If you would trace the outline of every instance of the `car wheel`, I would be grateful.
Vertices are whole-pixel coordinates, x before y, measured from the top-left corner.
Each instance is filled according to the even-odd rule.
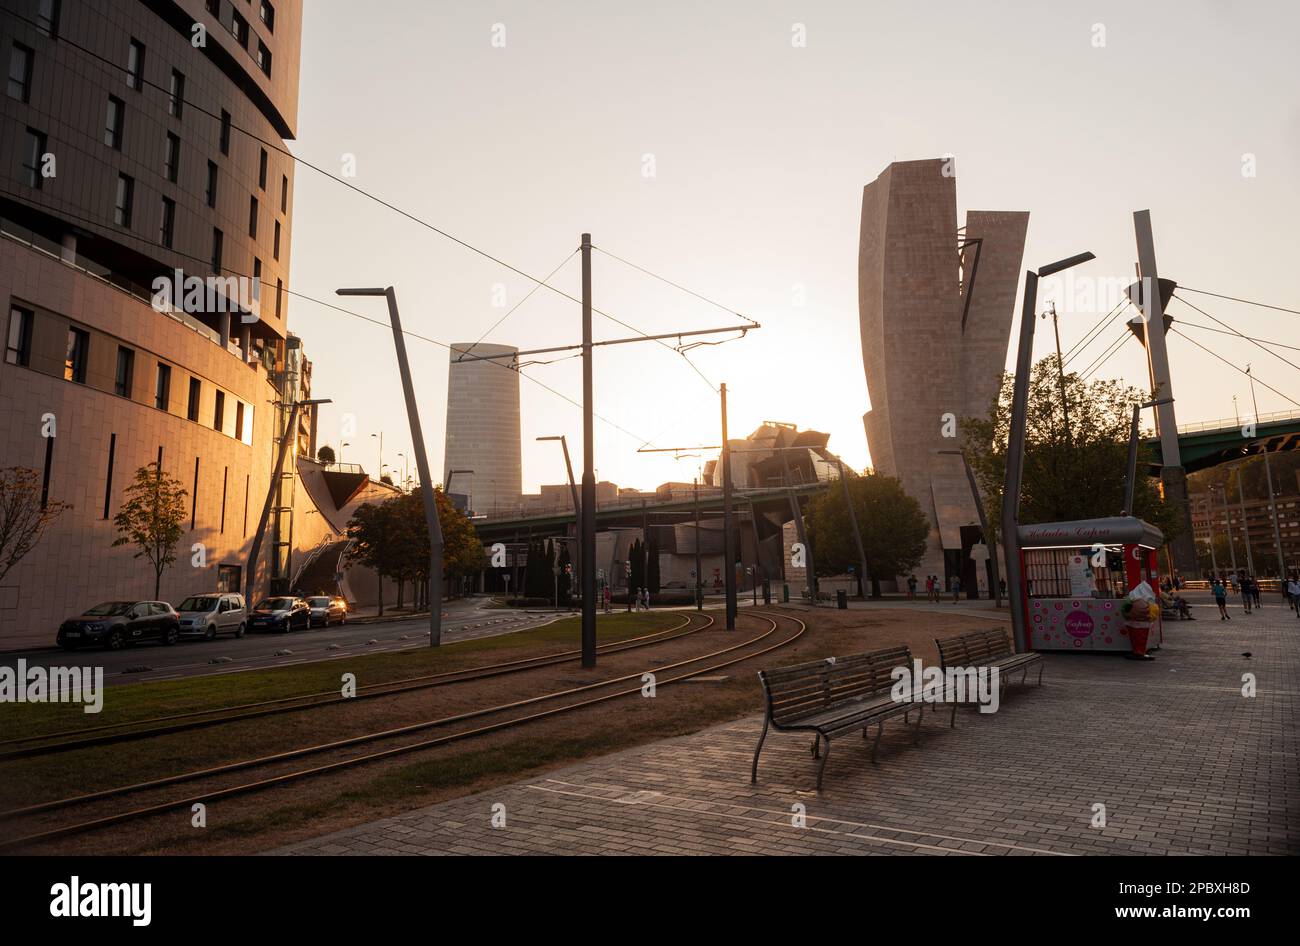
[[[340,625],[346,625],[347,621],[347,614],[345,613],[340,616]]]
[[[104,647],[109,650],[121,650],[125,645],[125,641],[120,630],[115,629],[111,631],[105,640]]]
[[[235,632],[236,639],[242,638],[246,632],[246,625],[243,623],[241,623]]]
[[[205,641],[211,641],[216,639],[217,635],[217,629],[215,624],[210,624],[206,629],[204,637]]]
[[[172,646],[176,644],[179,636],[178,627],[173,625],[166,629],[163,642],[167,646]]]
[[[60,648],[65,651],[71,652],[77,650],[77,644],[70,641],[64,641],[59,643]]]

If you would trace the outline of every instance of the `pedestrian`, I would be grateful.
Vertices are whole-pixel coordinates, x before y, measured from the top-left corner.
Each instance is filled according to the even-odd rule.
[[[646,589],[643,589],[644,604],[644,608],[646,611],[650,610],[650,593],[647,587]]]
[[[1227,612],[1227,590],[1224,586],[1221,580],[1216,578],[1212,584],[1211,590],[1213,595],[1221,617],[1221,621],[1231,620]]]
[[[940,602],[941,584],[937,576],[931,576],[931,600],[935,603]]]
[[[1007,584],[1005,579],[999,579],[999,585],[1000,591],[1002,596],[1005,597],[1007,593]]]
[[[1298,583],[1294,574],[1285,581],[1285,591],[1289,604],[1296,612],[1298,617],[1300,617],[1300,581]]]
[[[1252,576],[1251,579],[1251,589],[1254,606],[1257,609],[1262,608],[1260,586],[1259,581]]]
[[[1238,583],[1245,613],[1250,614],[1252,610],[1253,596],[1251,590],[1251,576],[1243,574]]]
[[[950,583],[953,597],[952,599],[952,603],[958,603],[960,595],[962,584],[960,577],[956,575],[953,575]]]
[[[611,609],[611,588],[606,584],[603,591],[603,597],[604,609],[606,613],[609,613]]]
[[[907,580],[908,596],[909,599],[915,599],[918,582],[914,574],[910,574]]]

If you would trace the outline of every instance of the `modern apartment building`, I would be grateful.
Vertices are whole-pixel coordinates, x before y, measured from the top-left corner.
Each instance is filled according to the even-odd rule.
[[[460,343],[451,346],[448,391],[444,470],[444,484],[453,470],[457,471],[452,481],[453,491],[467,495],[470,510],[477,515],[498,516],[512,512],[521,505],[522,481],[519,373],[508,368],[517,349],[510,346],[487,343]],[[508,357],[484,360],[488,355]]]
[[[226,589],[260,594],[289,568],[292,551],[321,543],[319,517],[294,516],[294,505],[309,501],[305,490],[292,490],[293,460],[252,576],[247,561],[286,420],[285,404],[305,395],[311,367],[285,329],[294,168],[283,144],[295,134],[302,0],[0,0],[0,56],[8,77],[0,103],[0,295],[7,347],[0,368],[0,465],[35,469],[49,498],[71,505],[0,586],[0,648],[50,643],[59,620],[100,600],[153,596],[153,571],[127,547],[113,548],[114,518],[135,471],[154,461],[185,486],[187,515],[176,564],[164,575],[162,597],[173,601],[193,592]],[[297,449],[310,445],[309,436],[294,436]]]

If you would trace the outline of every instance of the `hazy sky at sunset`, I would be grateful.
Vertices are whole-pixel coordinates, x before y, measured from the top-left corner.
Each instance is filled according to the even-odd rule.
[[[1300,7],[1293,3],[1076,3],[676,2],[353,2],[312,0],[306,3],[297,155],[339,172],[345,152],[357,156],[356,184],[535,275],[545,275],[575,249],[584,229],[600,245],[758,320],[765,326],[742,341],[690,353],[709,380],[729,383],[732,435],[743,435],[767,418],[830,431],[830,446],[859,468],[869,463],[861,416],[868,407],[857,322],[857,262],[861,189],[891,161],[956,155],[958,209],[1030,210],[1025,266],[1034,267],[1086,249],[1098,254],[1077,276],[1116,281],[1134,272],[1133,210],[1152,210],[1161,275],[1195,287],[1300,309],[1296,259],[1300,241]],[[497,283],[512,306],[531,283],[301,167],[296,182],[291,287],[330,302],[338,285],[396,285],[407,329],[446,342],[474,341],[506,311],[492,304]],[[698,461],[636,455],[644,439],[663,446],[718,442],[718,399],[680,355],[650,343],[598,352],[596,412],[628,431],[597,421],[595,463],[601,478],[643,488],[693,475]],[[314,393],[336,401],[322,416],[320,440],[338,447],[340,415],[355,413],[357,428],[342,458],[376,465],[375,431],[385,431],[385,463],[410,449],[389,333],[302,300],[292,300],[289,319],[314,361]],[[595,254],[595,305],[648,333],[731,324],[736,318]],[[1232,416],[1234,393],[1249,413],[1247,380],[1178,336],[1169,337],[1180,423]],[[579,450],[582,418],[576,407],[523,379],[524,488],[564,479],[560,451],[534,436],[565,433]],[[580,309],[543,288],[486,339],[529,349],[580,340]],[[445,348],[410,341],[432,467],[441,471],[448,356]],[[1242,340],[1189,328],[1186,333],[1300,402],[1300,371]],[[1248,334],[1300,346],[1300,317],[1188,294],[1189,299]],[[1061,301],[1063,345],[1072,346],[1110,307]],[[579,361],[527,368],[525,373],[580,401]],[[1146,378],[1142,349],[1131,341],[1101,371],[1139,384]],[[577,296],[580,270],[574,256],[552,282]],[[1084,368],[1121,332],[1118,321],[1071,368]],[[1297,406],[1260,388],[1261,413]],[[384,320],[383,300],[353,300],[348,306]],[[1204,325],[1211,321],[1175,302],[1170,314]],[[1050,323],[1040,322],[1036,356],[1051,348]],[[598,317],[598,339],[629,334]],[[791,45],[795,23],[806,27],[806,48]],[[1256,177],[1242,176],[1245,154],[1254,154]],[[494,24],[504,24],[505,48],[493,47]],[[643,176],[645,155],[653,155],[655,177]]]

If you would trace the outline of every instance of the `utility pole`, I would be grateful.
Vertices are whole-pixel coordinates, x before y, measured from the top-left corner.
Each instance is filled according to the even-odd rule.
[[[1068,402],[1059,333],[1058,316],[1054,301],[1049,303],[1054,332],[1056,351],[1058,359],[1058,374],[1064,419],[1065,435],[1065,441],[1068,447],[1072,443],[1068,407]],[[1048,313],[1043,313],[1045,318]]]
[[[430,646],[436,647],[441,645],[441,612],[443,573],[443,537],[437,508],[434,481],[430,472],[408,358],[394,288],[390,286],[385,289],[336,289],[339,296],[384,296],[387,301],[413,447],[415,452],[430,545],[429,588],[430,627]]]
[[[1245,546],[1248,574],[1255,578],[1255,568],[1253,564],[1253,558],[1245,504],[1240,464],[1229,468],[1236,473],[1239,496],[1239,506],[1242,520],[1241,524]],[[1226,486],[1225,488],[1225,502],[1226,500]]]
[[[694,479],[693,489],[694,501],[695,539],[694,543],[695,559],[695,595],[697,607],[697,611],[702,611],[702,578],[701,574],[702,560],[700,544],[701,536],[701,517],[699,495],[699,479],[698,474]]]
[[[844,498],[853,533],[861,571],[859,577],[859,597],[866,599],[867,563],[865,552],[855,508],[851,496],[842,460],[837,455],[836,462],[839,476],[842,486]]]
[[[1221,487],[1223,496],[1225,515],[1225,528],[1227,533],[1232,571],[1232,575],[1236,576],[1238,572],[1237,562],[1235,556],[1235,544],[1231,527],[1230,516],[1230,510],[1227,495],[1227,486],[1226,481]],[[1215,489],[1212,485],[1211,490]]]
[[[811,606],[817,607],[817,593],[815,571],[812,548],[808,540],[804,520],[798,498],[794,488],[787,455],[783,448],[777,448],[781,453],[783,469],[783,478],[786,484],[791,511],[796,526],[798,542],[803,547],[806,563],[805,574],[807,579]]]
[[[1144,327],[1144,339],[1148,360],[1153,399],[1170,399],[1156,409],[1157,431],[1160,439],[1162,456],[1161,479],[1164,485],[1165,499],[1178,510],[1183,520],[1181,534],[1170,542],[1175,566],[1185,574],[1195,574],[1196,556],[1188,498],[1186,472],[1182,466],[1173,400],[1175,395],[1172,385],[1165,334],[1164,301],[1157,269],[1150,210],[1134,211],[1134,220],[1139,266],[1138,295]]]
[[[1262,445],[1261,450],[1263,457],[1268,492],[1270,515],[1275,542],[1278,566],[1278,573],[1283,583],[1284,590],[1287,572],[1280,532],[1268,451],[1266,445]],[[1259,416],[1251,365],[1247,363],[1246,372],[1249,379],[1255,420],[1256,433],[1258,433]]]
[[[733,522],[731,453],[728,437],[727,404],[727,388],[725,382],[720,385],[721,413],[721,431],[722,435],[721,456],[724,517],[724,574],[726,630],[735,630],[737,608]]]
[[[1212,491],[1206,502],[1207,526],[1209,537],[1209,542],[1212,565],[1212,579],[1218,576],[1217,562],[1217,558],[1214,546],[1213,514]]]
[[[582,299],[583,426],[584,442],[584,464],[582,477],[581,526],[581,559],[589,567],[582,568],[581,579],[583,602],[581,629],[582,666],[589,669],[596,667],[596,629],[595,570],[589,566],[596,559],[595,519],[594,432],[592,324],[591,239],[589,232],[581,235]]]

